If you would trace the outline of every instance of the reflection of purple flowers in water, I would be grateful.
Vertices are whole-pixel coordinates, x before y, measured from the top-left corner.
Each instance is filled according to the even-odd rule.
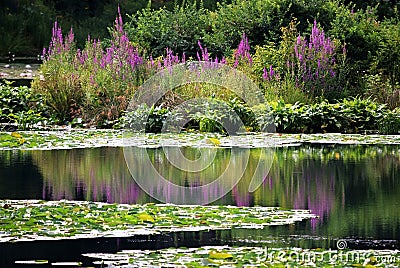
[[[294,192],[293,190],[293,208],[298,209],[309,209],[313,213],[320,217],[316,219],[311,219],[312,228],[315,228],[318,224],[322,224],[324,218],[328,216],[330,212],[333,208],[335,197],[334,178],[331,176],[329,179],[321,174],[312,174],[308,173],[305,177],[302,178],[302,182]]]
[[[240,207],[241,206],[249,206],[250,204],[250,194],[248,193],[244,194],[240,194],[239,189],[237,184],[232,190],[232,194],[235,201],[235,205]]]
[[[73,185],[66,187],[60,188],[53,184],[49,181],[43,186],[42,197],[45,200],[59,200],[63,199],[74,200],[84,200],[97,201],[111,203],[136,204],[138,201],[140,195],[143,194],[140,188],[131,178],[132,177],[126,178],[113,179],[111,182],[107,180],[99,181],[97,173],[91,173],[89,181],[87,179],[83,181],[78,180],[73,182]]]
[[[42,198],[56,200],[65,199],[102,201],[112,203],[136,203],[155,202],[150,197],[146,195],[136,183],[124,163],[124,158],[120,151],[109,149],[80,152],[73,151],[57,156],[51,152],[43,152],[37,153],[36,160],[42,168],[44,179]],[[288,160],[285,154],[280,159],[285,159],[285,166],[272,166],[271,171],[264,180],[260,189],[250,194],[247,190],[250,179],[246,176],[243,182],[239,182],[227,196],[223,197],[224,186],[216,184],[207,191],[200,192],[193,188],[193,197],[206,203],[216,196],[222,196],[218,203],[242,206],[260,205],[269,206],[278,206],[286,208],[309,209],[321,218],[311,220],[311,226],[316,229],[333,210],[337,193],[335,182],[335,169],[331,169],[323,163],[305,159],[298,163]],[[171,166],[165,165],[166,161],[158,151],[153,151],[155,162],[151,164],[160,170],[161,174],[168,174],[176,179],[175,183],[189,187],[196,187],[209,183],[210,176],[216,172],[203,175],[189,176],[175,170]],[[164,196],[167,202],[173,201],[175,196],[184,196],[174,191],[184,191],[183,187],[177,190],[176,187],[164,187],[161,183],[152,185],[149,189],[150,196]],[[138,172],[138,176],[144,176],[149,173],[149,167],[142,164],[141,160],[147,152],[141,151],[136,157],[137,166],[141,167]],[[234,175],[236,170],[230,170]],[[67,161],[70,165],[64,165]],[[254,175],[250,171],[249,176]],[[53,159],[48,161],[42,159]],[[343,199],[338,201],[344,203]]]

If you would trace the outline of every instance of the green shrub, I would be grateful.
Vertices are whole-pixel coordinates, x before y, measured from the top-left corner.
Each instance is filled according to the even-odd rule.
[[[400,109],[398,108],[393,110],[389,111],[383,116],[379,122],[379,132],[382,134],[399,134],[400,132]]]
[[[190,4],[176,5],[172,11],[163,8],[156,10],[149,8],[143,9],[136,14],[129,16],[130,22],[126,24],[126,30],[130,39],[138,46],[146,51],[147,54],[156,57],[164,55],[167,47],[179,55],[185,54],[187,58],[191,57],[196,58],[196,53],[198,49],[197,41],[203,39],[202,34],[209,26],[208,11],[202,7],[197,8],[196,2]]]
[[[386,93],[382,92],[373,92],[368,88],[367,96],[375,96],[381,93],[385,95],[389,94],[395,91],[399,88],[398,82],[400,78],[400,67],[398,63],[400,60],[400,42],[399,17],[379,19],[378,12],[379,6],[367,6],[363,9],[354,10],[354,6],[346,6],[342,5],[337,8],[331,23],[328,33],[346,43],[347,56],[349,64],[348,67],[349,72],[348,77],[351,77],[349,83],[353,89],[354,94],[360,94],[365,93],[365,77],[379,75],[383,84],[390,85],[385,88]]]
[[[33,93],[31,89],[25,86],[13,87],[11,82],[5,82],[5,84],[0,83],[0,123],[5,123],[6,125],[10,123],[16,123],[19,129],[25,129],[35,127],[37,123],[45,124],[48,120],[44,117],[49,115],[47,114],[42,95]]]
[[[205,43],[209,49],[218,55],[224,55],[226,56],[231,54],[231,50],[235,48],[240,41],[244,32],[247,35],[251,44],[258,45],[272,41],[272,42],[280,40],[280,26],[288,25],[291,15],[289,11],[292,1],[272,0],[263,0],[245,1],[235,0],[230,4],[220,4],[217,10],[209,14],[210,24],[210,29],[204,35],[204,39]]]
[[[330,132],[353,133],[363,133],[370,130],[379,130],[379,124],[387,111],[385,104],[379,104],[368,99],[353,98],[334,103],[329,103],[325,101],[313,104],[303,104],[299,103],[291,104],[286,104],[282,101],[272,103],[272,114],[274,115],[276,127],[278,132],[296,133],[319,133]]]
[[[181,120],[187,120],[187,124],[181,127],[198,130],[204,132],[216,132],[225,133],[230,130],[229,134],[246,131],[264,131],[275,132],[275,129],[270,125],[275,124],[277,132],[286,133],[362,133],[377,132],[384,134],[397,134],[400,129],[400,109],[391,111],[387,109],[386,105],[377,103],[369,99],[351,98],[340,102],[332,103],[325,101],[312,104],[303,104],[298,102],[293,104],[286,104],[283,100],[274,101],[251,108],[236,98],[226,103],[216,99],[210,99],[205,102],[192,103],[184,109],[178,111],[160,107],[149,107],[145,105],[140,105],[134,110],[125,114],[120,121],[119,127],[129,127],[144,130],[148,132],[161,132],[165,123],[177,122]],[[240,128],[241,124],[238,120],[242,121],[244,129]]]
[[[145,104],[141,104],[131,111],[125,113],[119,120],[118,124],[115,125],[115,128],[122,128],[131,129],[134,131],[140,131],[148,133],[157,133],[161,132],[162,128],[166,121],[166,118],[171,115],[171,111],[166,108],[162,108],[161,106],[153,107],[155,106],[149,107]]]
[[[345,99],[340,103],[335,104],[334,107],[338,110],[341,121],[341,126],[342,132],[351,133],[362,133],[367,130],[378,130],[378,123],[387,111],[385,104],[380,104],[376,102],[369,99],[352,98],[350,99]]]
[[[163,125],[168,123],[171,128],[164,131],[173,130],[174,125],[178,127],[177,132],[183,128],[205,132],[234,133],[247,131],[243,127],[248,126],[256,129],[255,116],[251,109],[244,104],[236,100],[229,102],[222,101],[217,99],[209,98],[211,99],[198,99],[193,102],[189,102],[178,109],[174,109],[170,107],[164,109],[162,106],[154,107],[149,107],[145,104],[138,105],[135,109],[126,113],[115,127],[120,128],[130,128],[133,130],[143,130],[147,132],[157,133],[163,131]]]

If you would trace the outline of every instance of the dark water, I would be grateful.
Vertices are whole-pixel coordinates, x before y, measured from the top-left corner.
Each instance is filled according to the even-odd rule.
[[[239,230],[218,232],[218,238],[222,243],[239,244],[253,244],[292,245],[308,247],[330,247],[338,239],[347,239],[349,245],[360,245],[367,241],[369,246],[376,244],[386,248],[398,248],[400,239],[400,146],[303,145],[299,147],[275,148],[271,167],[261,186],[254,193],[249,193],[248,188],[263,149],[251,149],[248,163],[241,163],[240,159],[242,152],[228,149],[199,149],[183,148],[181,152],[187,159],[196,160],[201,155],[215,157],[203,172],[187,172],[171,165],[161,149],[135,149],[132,165],[137,168],[136,175],[146,178],[150,168],[154,167],[162,175],[178,185],[187,186],[203,185],[215,179],[215,175],[224,172],[231,178],[237,177],[246,165],[243,177],[238,184],[228,193],[212,203],[245,206],[277,206],[285,208],[309,209],[320,218],[288,226],[273,227],[262,230]],[[113,203],[135,203],[158,202],[143,191],[134,180],[126,165],[123,150],[119,148],[87,149],[42,151],[0,151],[0,199],[38,199],[53,200],[66,199],[103,201]],[[150,192],[173,198],[176,192],[154,185]],[[205,199],[214,193],[209,192],[202,195]],[[151,162],[141,161],[146,156]],[[211,190],[218,193],[219,189]]]

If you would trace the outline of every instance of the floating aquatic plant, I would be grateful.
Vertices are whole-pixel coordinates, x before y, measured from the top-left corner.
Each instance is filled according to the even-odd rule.
[[[296,134],[264,133],[251,133],[234,136],[226,136],[214,133],[196,133],[184,132],[177,134],[164,133],[160,134],[156,134],[148,133],[144,134],[136,133],[125,133],[115,130],[73,130],[67,131],[63,130],[61,131],[36,131],[6,132],[0,132],[0,150],[19,149],[42,150],[84,148],[133,146],[151,148],[159,148],[163,146],[172,146],[181,147],[186,146],[199,148],[200,147],[216,147],[229,148],[233,147],[254,148],[276,147],[289,146],[298,146],[302,144],[358,144],[367,145],[386,144],[391,145],[400,144],[400,135],[369,135],[347,134],[329,133],[331,134]]]
[[[82,255],[94,259],[94,264],[104,263],[112,267],[188,267],[297,267],[302,267],[306,266],[315,267],[397,267],[400,263],[400,252],[397,250],[355,250],[345,249],[341,250],[325,249],[283,248],[253,247],[206,246],[199,248],[169,248],[158,250],[124,250],[115,254],[90,253]]]
[[[273,225],[285,225],[316,217],[307,210],[286,210],[275,207],[246,207],[224,206],[198,206],[163,204],[137,204],[133,205],[123,204],[112,204],[96,202],[78,201],[3,200],[0,203],[0,242],[46,240],[53,239],[107,237],[125,237],[137,235],[182,231],[194,231],[239,228],[263,228]]]

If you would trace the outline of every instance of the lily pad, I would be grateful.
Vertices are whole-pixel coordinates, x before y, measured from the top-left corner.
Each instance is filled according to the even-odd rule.
[[[95,259],[97,263],[101,263],[97,260],[107,260],[109,265],[113,267],[124,267],[128,266],[137,267],[208,267],[212,266],[223,267],[305,267],[309,266],[316,267],[398,267],[400,263],[400,250],[352,250],[348,249],[344,250],[320,249],[292,248],[243,247],[217,246],[206,246],[201,248],[170,248],[158,250],[126,250],[113,254],[92,253],[84,254],[84,256]],[[112,262],[112,255],[118,256],[117,261]]]
[[[317,217],[308,210],[285,210],[273,207],[252,207],[177,205],[169,204],[136,204],[132,205],[124,204],[111,204],[98,202],[61,200],[60,201],[24,200],[0,200],[0,242],[88,238],[93,237],[123,237],[181,231],[195,231],[240,228],[264,228],[271,225],[284,225]]]
[[[47,261],[49,260],[23,260],[19,261],[15,261],[15,264],[28,265],[42,265],[50,263]]]
[[[134,146],[148,148],[158,148],[167,146],[182,147],[220,147],[229,148],[233,147],[244,148],[254,148],[298,146],[305,144],[336,144],[357,145],[380,144],[400,144],[400,135],[375,135],[341,134],[334,133],[324,134],[285,134],[263,133],[249,133],[236,136],[226,136],[215,133],[164,133],[160,134],[142,133],[127,133],[117,130],[88,130],[61,128],[59,130],[39,131],[0,132],[0,150],[20,149],[31,150],[71,149],[76,148],[117,147]]]

